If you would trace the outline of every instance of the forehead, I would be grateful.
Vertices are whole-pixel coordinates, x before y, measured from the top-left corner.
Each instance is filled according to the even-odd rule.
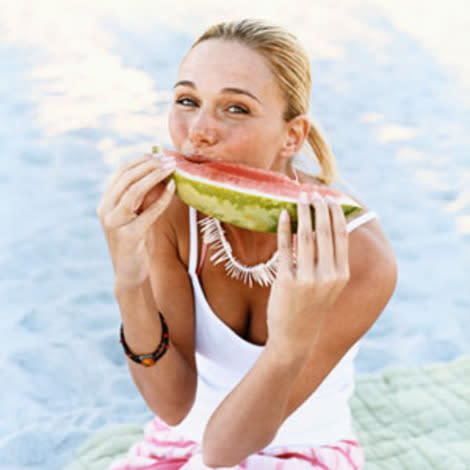
[[[190,80],[194,82],[197,88],[204,87],[215,87],[221,89],[225,87],[242,87],[256,93],[267,92],[280,96],[280,91],[276,80],[266,60],[261,54],[246,46],[236,41],[232,41],[216,39],[210,39],[202,42],[189,52],[180,67],[178,77],[182,80]]]

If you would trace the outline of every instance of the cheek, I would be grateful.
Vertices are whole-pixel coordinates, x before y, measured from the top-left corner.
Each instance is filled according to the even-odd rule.
[[[234,156],[237,162],[261,168],[266,168],[270,165],[275,154],[278,149],[277,136],[272,135],[272,132],[266,132],[264,129],[254,128],[246,128],[241,132],[232,133],[232,138],[229,145],[225,147],[227,153]]]
[[[237,131],[229,133],[229,137],[225,141],[225,151],[238,157],[237,160],[243,163],[249,163],[242,160],[245,158],[251,158],[250,155],[257,152],[259,146],[257,134],[249,128],[237,129]]]
[[[178,112],[177,113],[173,107],[169,112],[168,119],[168,127],[171,139],[176,146],[184,139],[187,132],[187,126],[185,121]]]
[[[269,124],[261,126],[251,130],[245,134],[246,142],[249,145],[254,149],[255,148],[259,151],[266,151],[271,154],[275,148],[276,150],[281,142],[281,130],[275,126]]]

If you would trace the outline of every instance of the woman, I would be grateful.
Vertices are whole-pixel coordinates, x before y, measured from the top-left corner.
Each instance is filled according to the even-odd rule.
[[[247,270],[278,255],[277,275],[271,286],[246,283],[229,275],[223,265],[210,262],[215,248],[197,227],[205,217],[174,197],[174,185],[161,183],[176,168],[173,158],[147,155],[125,164],[115,176],[97,211],[104,230],[115,272],[115,293],[122,316],[122,342],[128,355],[131,374],[144,399],[157,417],[147,426],[145,441],[134,446],[126,459],[112,465],[112,469],[176,469],[233,467],[254,469],[359,468],[364,460],[351,424],[348,402],[353,390],[353,361],[360,339],[377,319],[394,291],[397,272],[392,250],[374,214],[365,208],[356,220],[346,222],[339,206],[332,200],[302,198],[298,206],[299,228],[295,247],[287,214],[281,215],[277,234],[254,233],[225,223],[220,234],[232,247],[233,255]],[[296,39],[284,30],[255,20],[215,25],[197,40],[182,62],[174,89],[174,100],[169,115],[169,130],[176,151],[278,171],[306,183],[331,184],[335,176],[334,156],[307,116],[310,91],[309,60]],[[295,170],[291,161],[308,141],[323,171],[317,178]],[[312,230],[310,205],[316,210],[316,231]],[[154,352],[152,357],[138,357]]]

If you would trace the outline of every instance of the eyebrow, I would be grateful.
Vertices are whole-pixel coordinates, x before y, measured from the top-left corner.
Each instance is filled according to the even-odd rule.
[[[226,87],[221,90],[222,93],[229,93],[240,94],[248,96],[257,101],[261,103],[261,101],[254,95],[250,92],[246,90],[234,87]],[[191,81],[187,80],[177,81],[173,88],[175,88],[179,86],[187,86],[191,88],[196,89],[196,85]]]

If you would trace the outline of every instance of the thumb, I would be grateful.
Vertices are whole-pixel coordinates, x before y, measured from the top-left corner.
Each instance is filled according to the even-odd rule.
[[[166,185],[158,185],[163,187],[158,190],[159,196],[152,195],[147,202],[148,205],[134,222],[137,225],[136,230],[141,233],[147,231],[159,216],[163,213],[170,203],[175,192],[175,183],[173,179]],[[153,198],[153,202],[150,202]],[[153,191],[153,189],[149,194]]]

